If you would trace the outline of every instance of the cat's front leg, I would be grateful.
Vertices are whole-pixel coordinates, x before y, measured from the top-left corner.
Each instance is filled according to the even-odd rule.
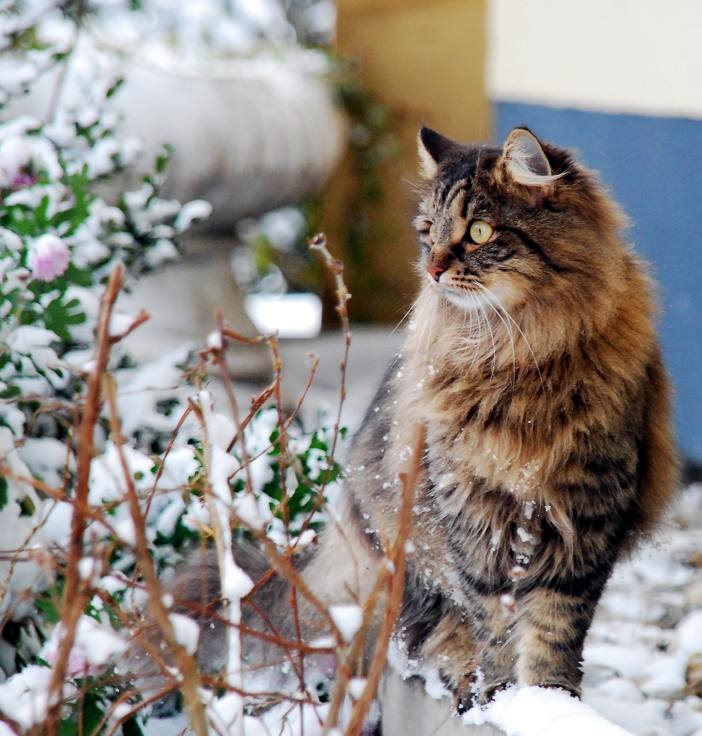
[[[476,702],[483,702],[490,694],[514,681],[515,652],[511,640],[511,622],[497,596],[475,596],[464,606],[447,606],[422,645],[419,658],[435,663],[444,682],[454,694],[457,708],[461,712],[467,710]]]
[[[519,684],[562,688],[579,697],[582,677],[582,654],[584,641],[592,620],[595,608],[609,573],[599,568],[581,578],[565,578],[552,580],[517,597],[520,613],[516,634],[517,660],[516,672]]]
[[[510,601],[512,596],[498,595],[480,595],[473,598],[472,624],[475,638],[479,641],[479,649],[480,653],[478,675],[475,685],[474,701],[481,703],[487,703],[497,691],[513,683],[515,678],[516,653],[514,643],[514,632],[515,624],[513,611]]]

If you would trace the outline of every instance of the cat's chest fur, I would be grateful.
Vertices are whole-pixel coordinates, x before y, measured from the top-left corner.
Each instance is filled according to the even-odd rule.
[[[425,465],[437,499],[446,514],[459,509],[461,502],[493,490],[505,491],[521,501],[532,501],[541,498],[548,483],[548,471],[553,462],[553,447],[549,446],[545,429],[554,423],[539,402],[539,388],[531,372],[515,381],[515,375],[483,374],[479,371],[459,373],[444,365],[437,368],[418,359],[410,359],[399,371],[394,390],[399,402],[393,406],[398,435],[420,421],[426,428]]]
[[[426,430],[426,444],[423,462],[423,478],[418,488],[415,509],[415,535],[421,549],[427,548],[420,565],[428,580],[446,576],[446,561],[451,560],[453,569],[476,569],[499,585],[502,580],[506,586],[513,575],[528,571],[539,551],[544,533],[552,530],[548,492],[547,468],[552,461],[550,448],[538,439],[535,426],[544,421],[544,417],[522,406],[519,388],[509,379],[507,385],[501,385],[502,377],[490,375],[490,381],[468,375],[450,375],[411,358],[406,362],[397,363],[391,402],[391,424],[394,428],[394,442],[388,457],[392,474],[408,445],[408,435],[416,422],[424,423]],[[528,380],[526,391],[534,390]]]

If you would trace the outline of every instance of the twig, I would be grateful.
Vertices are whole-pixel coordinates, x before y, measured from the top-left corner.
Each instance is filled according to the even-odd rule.
[[[77,624],[86,601],[86,592],[80,578],[78,565],[83,553],[83,538],[88,510],[89,475],[94,452],[93,436],[100,409],[102,378],[107,366],[111,342],[109,332],[110,317],[121,286],[124,269],[118,262],[111,275],[102,301],[97,333],[97,352],[94,369],[89,376],[83,415],[77,439],[77,464],[76,487],[64,591],[61,626],[63,636],[60,640],[49,687],[49,708],[47,714],[47,733],[56,734],[60,715],[60,698],[70,651],[74,643]]]
[[[192,406],[188,404],[180,416],[176,425],[172,432],[167,445],[161,458],[159,466],[150,491],[147,497],[144,512],[144,518],[148,518],[148,516],[152,501],[157,489],[159,483],[165,469],[165,463],[175,443],[177,436],[186,420],[192,411]]]
[[[326,266],[333,275],[335,281],[337,302],[336,310],[340,318],[344,339],[344,350],[340,366],[340,377],[339,400],[332,441],[329,455],[330,459],[330,466],[333,466],[340,431],[342,410],[346,397],[346,376],[351,339],[351,332],[347,304],[351,297],[343,279],[343,263],[333,257],[327,248],[326,236],[321,233],[310,239],[310,248],[320,253]],[[323,497],[326,482],[326,478],[320,493]]]
[[[223,453],[222,448],[214,445],[209,431],[211,407],[207,405],[201,394],[200,403],[196,410],[200,422],[204,448],[204,459],[207,487],[205,498],[210,510],[210,520],[214,534],[220,577],[222,594],[228,607],[228,626],[226,632],[226,682],[231,688],[239,690],[243,688],[241,653],[241,640],[239,626],[241,622],[241,599],[234,588],[234,573],[245,574],[238,569],[233,553],[230,508],[233,500],[228,481],[221,467],[214,472],[214,464],[221,465],[222,460],[215,453]],[[234,736],[244,736],[244,720],[243,699],[238,696],[231,724]],[[236,410],[237,430],[240,426],[236,402],[231,391],[232,400]]]
[[[116,335],[111,336],[110,339],[113,344],[122,340],[143,324],[150,319],[150,315],[146,311],[142,309],[130,324],[126,330]]]
[[[376,694],[386,661],[389,644],[397,618],[400,612],[403,598],[406,556],[405,544],[410,534],[413,501],[418,481],[424,449],[425,425],[418,425],[415,431],[414,452],[405,471],[400,474],[402,485],[402,501],[397,535],[391,557],[394,569],[389,588],[388,603],[380,630],[375,650],[364,689],[353,709],[350,721],[346,729],[345,736],[358,736],[362,728]]]
[[[207,726],[204,706],[199,695],[200,676],[199,669],[196,661],[177,640],[168,612],[162,598],[162,592],[150,552],[146,532],[146,522],[140,508],[137,493],[124,451],[124,441],[121,434],[121,427],[117,412],[114,381],[106,376],[104,386],[110,416],[111,436],[116,448],[126,487],[126,497],[135,534],[138,564],[141,569],[149,596],[148,599],[149,611],[164,637],[183,679],[182,689],[185,706],[189,716],[190,725],[198,736],[207,736]]]

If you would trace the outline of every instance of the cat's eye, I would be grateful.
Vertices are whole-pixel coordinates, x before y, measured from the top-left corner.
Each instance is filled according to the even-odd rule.
[[[469,230],[469,234],[472,241],[477,244],[483,244],[489,241],[493,234],[494,230],[490,224],[482,220],[476,220],[471,223]]]

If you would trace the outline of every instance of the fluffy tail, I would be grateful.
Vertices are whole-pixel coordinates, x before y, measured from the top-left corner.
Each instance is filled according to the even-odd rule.
[[[245,661],[254,667],[266,667],[279,663],[284,657],[284,649],[275,643],[289,637],[291,629],[288,600],[289,585],[271,570],[264,555],[252,544],[237,545],[235,553],[236,563],[254,580],[255,588],[242,602],[241,636]],[[213,675],[225,666],[227,628],[223,611],[226,602],[222,600],[218,560],[214,550],[195,549],[176,571],[171,581],[163,583],[163,593],[173,599],[172,612],[189,616],[198,623],[200,633],[197,652],[197,659],[201,672]],[[154,647],[162,653],[162,637],[158,627],[148,621],[136,638],[128,654],[126,665],[127,675],[146,699],[167,688],[167,682],[160,667],[147,652]],[[169,715],[176,709],[178,693],[171,693],[154,704],[152,715],[157,717]],[[166,652],[163,658],[168,665],[172,663]]]

